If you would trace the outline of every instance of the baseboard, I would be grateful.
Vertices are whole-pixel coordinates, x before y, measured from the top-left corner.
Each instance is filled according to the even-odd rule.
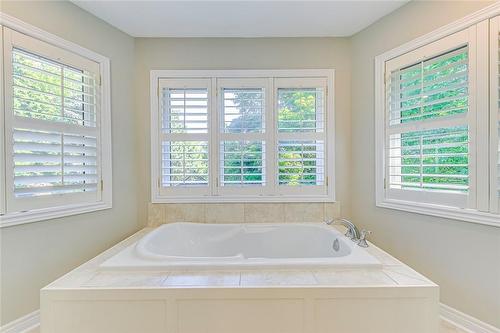
[[[478,319],[466,314],[446,305],[441,303],[440,306],[440,316],[442,320],[459,329],[472,333],[500,333],[500,329],[483,322]],[[0,333],[32,333],[39,329],[40,323],[40,318],[39,309],[29,314],[7,324],[1,327],[0,328]]]
[[[36,311],[15,320],[1,327],[0,328],[0,333],[31,333],[38,332],[40,325],[40,313],[38,309]]]
[[[466,332],[473,333],[500,333],[500,329],[488,324],[483,322],[478,319],[466,314],[459,311],[442,303],[440,305],[440,315],[441,319],[445,321],[451,325],[457,328]]]

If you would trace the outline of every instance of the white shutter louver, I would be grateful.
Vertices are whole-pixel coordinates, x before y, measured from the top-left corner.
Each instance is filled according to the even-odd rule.
[[[448,193],[467,194],[469,189],[469,134],[467,114],[469,107],[468,76],[468,46],[464,46],[418,62],[408,66],[388,72],[386,81],[388,105],[386,159],[388,189],[405,190],[430,191],[438,193]]]
[[[208,94],[207,89],[190,89],[176,88],[174,89],[165,89],[163,93],[163,103],[164,107],[163,120],[163,131],[170,133],[207,133],[208,129]]]
[[[278,87],[277,92],[278,103],[277,122],[277,143],[278,185],[283,186],[322,186],[326,185],[325,165],[326,161],[325,147],[326,139],[324,125],[326,120],[324,103],[325,97],[325,91],[324,87],[284,88]]]
[[[52,132],[44,132],[22,129],[14,129],[14,190],[15,196],[28,196],[58,194],[88,191],[96,191],[98,183],[96,138],[68,135]]]
[[[260,185],[265,184],[265,154],[264,143],[260,141],[224,141],[221,144],[221,156],[222,182],[223,186],[232,185],[246,186],[247,185]]]
[[[314,141],[297,140],[295,141],[278,141],[278,181],[279,185],[289,185],[293,186],[302,185],[324,185],[325,181],[325,170],[324,161],[325,159],[324,142],[320,140]]]
[[[223,98],[223,127],[222,132],[227,133],[258,133],[263,132],[264,124],[264,108],[265,102],[264,89],[260,88],[241,88],[237,89],[233,88],[222,88]]]
[[[208,117],[209,111],[209,85],[207,80],[194,80],[191,86],[191,82],[186,84],[184,80],[166,80],[161,82],[160,106],[161,112],[161,141],[161,173],[160,184],[163,190],[170,190],[184,188],[192,191],[196,186],[208,189],[209,181],[209,121]]]
[[[324,89],[318,88],[278,88],[278,132],[323,132],[325,119],[324,112]]]
[[[218,88],[221,94],[220,129],[220,170],[219,183],[222,188],[233,187],[246,187],[246,191],[250,191],[249,187],[262,187],[266,185],[265,123],[266,109],[266,82],[250,79],[227,79],[220,81]]]
[[[44,57],[35,53],[13,47],[12,52],[12,100],[13,122],[12,155],[14,198],[20,198],[91,192],[98,193],[99,171],[97,113],[98,98],[95,74]]]
[[[95,78],[92,74],[84,72],[19,49],[14,48],[12,53],[13,77],[14,114],[17,116],[50,121],[54,121],[91,127],[96,127],[96,95]]]
[[[209,162],[208,151],[208,143],[205,141],[164,141],[162,155],[162,182],[164,186],[206,186],[208,183],[208,166]]]

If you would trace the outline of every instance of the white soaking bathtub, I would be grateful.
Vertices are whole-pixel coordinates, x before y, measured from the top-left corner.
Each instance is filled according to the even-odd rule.
[[[100,269],[147,270],[191,269],[230,269],[261,268],[341,267],[348,268],[378,268],[382,265],[377,259],[335,229],[323,223],[228,224],[172,223],[163,225],[153,230],[138,241],[101,264]]]

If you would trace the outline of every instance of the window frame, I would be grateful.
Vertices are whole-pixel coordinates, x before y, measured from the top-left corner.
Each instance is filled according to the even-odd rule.
[[[496,3],[468,16],[375,57],[375,125],[375,175],[376,207],[386,208],[451,219],[500,227],[500,215],[495,213],[493,204],[487,204],[493,200],[493,192],[489,188],[492,181],[479,170],[491,170],[492,160],[496,156],[495,145],[492,141],[492,136],[476,135],[482,131],[489,132],[488,123],[489,119],[498,119],[498,102],[490,98],[490,91],[499,87],[492,85],[498,69],[493,62],[492,54],[499,51],[495,48],[489,49],[489,44],[493,38],[488,32],[490,19],[500,14],[500,4]],[[473,186],[478,190],[468,199],[474,201],[477,206],[469,205],[475,208],[459,208],[427,202],[410,201],[406,198],[395,198],[387,195],[386,182],[386,159],[385,155],[386,147],[386,92],[385,85],[386,63],[394,59],[428,47],[433,44],[438,45],[441,39],[452,38],[454,34],[468,34],[477,38],[474,43],[474,51],[476,71],[474,86],[475,92],[470,94],[470,104],[477,110],[491,110],[487,112],[476,112],[476,117],[471,123],[475,130],[471,139],[476,142],[472,149],[476,149],[473,166],[470,172],[474,173]],[[491,129],[498,130],[496,126],[491,125]],[[490,108],[496,105],[494,111]]]
[[[334,162],[335,146],[334,136],[335,132],[335,115],[333,94],[334,88],[334,69],[299,69],[297,70],[150,70],[150,79],[151,171],[151,203],[188,203],[211,202],[334,202],[335,166]],[[209,116],[209,130],[210,139],[210,182],[211,191],[209,195],[201,195],[195,192],[190,195],[174,195],[168,196],[160,194],[160,157],[159,153],[160,139],[160,132],[158,126],[161,120],[161,113],[159,99],[159,79],[170,79],[195,78],[210,78],[212,86],[210,104],[213,116]],[[325,187],[327,193],[299,193],[278,194],[274,186],[276,152],[274,152],[275,144],[267,145],[268,141],[272,143],[276,141],[275,119],[276,89],[273,82],[278,78],[325,79],[325,105],[328,115],[325,127],[331,129],[325,132],[326,141],[325,145],[328,152],[324,162],[328,165],[327,169]],[[266,185],[261,190],[249,189],[221,189],[219,163],[220,122],[221,106],[219,89],[232,81],[241,87],[252,85],[261,80],[267,80],[265,100],[268,107],[265,117],[266,163]]]
[[[0,205],[0,227],[6,227],[25,223],[29,223],[112,208],[112,166],[111,133],[110,67],[110,62],[108,58],[90,50],[33,26],[6,14],[0,12],[0,45],[4,46],[5,55],[10,52],[4,44],[8,40],[4,38],[4,26],[17,34],[21,34],[23,38],[33,39],[34,44],[41,43],[48,44],[49,48],[77,58],[84,58],[84,62],[89,60],[98,64],[99,86],[99,112],[97,130],[100,141],[98,148],[98,153],[100,160],[98,167],[101,176],[98,182],[98,189],[100,193],[97,200],[88,202],[83,202],[75,200],[68,204],[56,205],[43,208],[35,208],[23,211],[8,212],[9,207],[7,203],[7,172],[5,156],[6,146],[10,140],[7,135],[10,131],[5,124],[7,110],[5,100],[7,98],[6,91],[9,87],[7,77],[1,77],[0,80],[2,89],[0,94],[1,108],[2,131],[0,141],[2,156],[0,163],[0,191],[2,198]],[[0,66],[5,69],[4,58],[3,53]],[[2,71],[7,76],[10,71]]]

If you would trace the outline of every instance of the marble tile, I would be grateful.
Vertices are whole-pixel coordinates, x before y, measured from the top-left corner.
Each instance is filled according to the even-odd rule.
[[[164,281],[167,277],[169,273],[159,272],[121,272],[99,272],[89,280],[83,284],[83,287],[156,287],[161,286]]]
[[[240,272],[222,271],[211,271],[203,272],[199,272],[176,272],[170,273],[167,279],[163,282],[163,286],[238,286],[240,282]]]
[[[284,210],[285,216],[284,218],[285,222],[320,222],[324,220],[324,203],[285,203],[284,206]]]
[[[147,222],[148,221],[147,225],[151,227],[155,227],[160,225],[165,222],[165,210],[163,205],[161,204],[155,204],[149,203],[148,206],[148,212],[147,210],[148,218]]]
[[[401,262],[392,256],[372,244],[370,244],[370,246],[365,250],[369,253],[375,257],[384,265],[392,266],[394,265],[398,266],[402,265],[402,262]]]
[[[317,283],[312,273],[307,271],[241,271],[241,286],[283,286],[294,285],[292,286],[301,285],[316,285]]]
[[[218,203],[214,204],[205,204],[205,223],[243,223],[245,220],[245,212],[243,203],[227,203],[221,204]]]
[[[244,205],[245,219],[245,223],[258,223],[260,222],[265,223],[284,222],[284,204],[280,203],[248,203]]]
[[[407,266],[402,265],[400,266],[388,266],[384,267],[383,271],[390,277],[400,285],[428,285],[429,283],[428,279],[423,276],[417,272]]]
[[[347,270],[317,270],[313,272],[314,276],[320,285],[348,286],[378,285],[387,286],[396,285],[396,283],[388,276],[379,270],[353,269]]]
[[[167,223],[176,222],[190,222],[205,223],[205,209],[204,204],[165,204],[165,220]]]
[[[340,203],[336,202],[332,203],[324,203],[324,219],[334,219],[341,218],[341,207]]]
[[[49,286],[55,288],[79,288],[92,278],[97,274],[94,268],[88,268],[90,269],[85,269],[77,270],[73,271],[71,275],[65,275],[50,284]]]

